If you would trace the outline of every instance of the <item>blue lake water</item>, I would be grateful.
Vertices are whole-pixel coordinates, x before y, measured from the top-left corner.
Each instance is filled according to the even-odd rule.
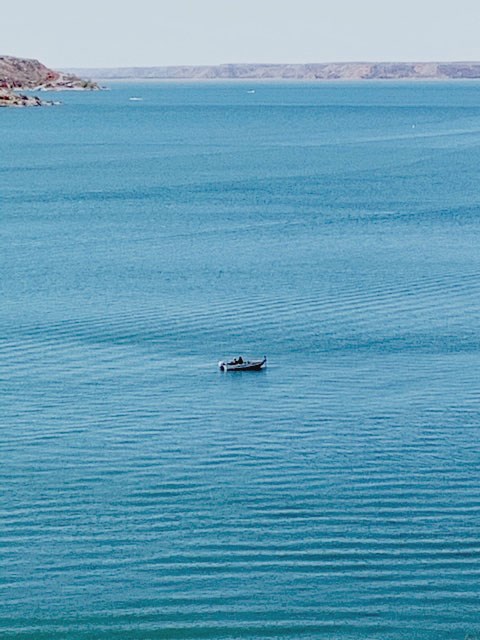
[[[0,487],[0,637],[4,640],[90,640],[211,639],[461,640],[480,637],[480,82],[451,83],[187,84],[114,84],[110,92],[62,94],[62,107],[0,111]],[[222,375],[217,368],[219,358],[268,355],[266,372]]]

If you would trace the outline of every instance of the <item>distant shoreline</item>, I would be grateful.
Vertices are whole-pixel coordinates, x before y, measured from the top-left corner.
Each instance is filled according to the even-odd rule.
[[[301,81],[308,82],[329,81],[408,80],[480,80],[480,62],[384,62],[378,63],[351,62],[345,63],[279,64],[245,64],[162,66],[149,67],[87,68],[70,68],[62,71],[76,74],[93,80],[110,81],[130,80],[183,81],[213,81],[218,80],[257,81]]]
[[[320,85],[325,84],[371,84],[416,83],[451,83],[466,82],[471,83],[480,82],[480,78],[460,78],[456,79],[442,78],[400,78],[378,79],[302,79],[274,78],[214,78],[210,79],[196,78],[149,78],[135,77],[115,78],[95,76],[94,81],[100,83],[108,83],[108,85],[136,83],[149,84],[213,84],[217,83],[250,85],[271,84],[316,84]],[[102,86],[102,89],[108,89],[108,87]]]

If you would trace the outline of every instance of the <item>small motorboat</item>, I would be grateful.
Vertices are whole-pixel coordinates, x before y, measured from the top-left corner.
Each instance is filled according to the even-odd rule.
[[[224,361],[219,361],[218,365],[221,371],[225,372],[232,371],[257,371],[265,367],[267,359],[265,355],[262,360],[244,360],[240,357],[228,362]]]

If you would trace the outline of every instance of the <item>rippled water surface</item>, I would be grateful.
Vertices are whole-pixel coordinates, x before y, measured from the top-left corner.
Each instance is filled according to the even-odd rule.
[[[65,95],[63,107],[0,111],[0,378],[1,400],[0,638],[11,640],[88,640],[211,639],[461,640],[480,637],[480,338],[480,84],[254,84],[191,84],[114,85],[110,92]],[[268,355],[269,369],[260,373],[221,374],[215,366],[219,358]]]

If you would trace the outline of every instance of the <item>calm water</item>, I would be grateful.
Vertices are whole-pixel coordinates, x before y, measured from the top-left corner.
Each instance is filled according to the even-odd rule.
[[[202,84],[114,85],[110,92],[65,95],[63,107],[0,111],[0,377],[1,399],[0,637],[4,640],[80,640],[219,639],[451,640],[480,637],[480,251],[480,83],[445,84],[254,84]],[[217,360],[239,355],[269,357],[269,369],[258,374],[220,374]]]

